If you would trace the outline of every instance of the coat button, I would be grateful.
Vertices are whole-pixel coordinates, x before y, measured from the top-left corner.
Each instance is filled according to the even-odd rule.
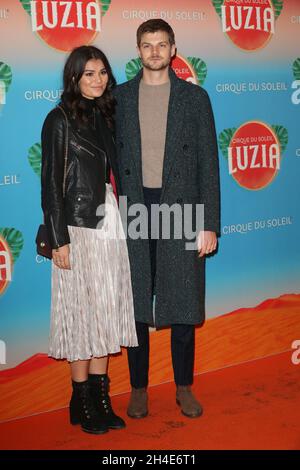
[[[81,197],[79,197],[78,196],[77,201],[81,201]]]
[[[126,175],[130,175],[130,170],[129,169],[125,169],[125,173]]]
[[[178,198],[176,202],[179,204],[182,204],[183,200],[182,198]]]
[[[183,144],[183,150],[186,151],[187,151],[189,147],[186,143],[184,146]]]
[[[120,142],[119,146],[120,144],[120,148],[123,148],[124,146],[123,142]]]

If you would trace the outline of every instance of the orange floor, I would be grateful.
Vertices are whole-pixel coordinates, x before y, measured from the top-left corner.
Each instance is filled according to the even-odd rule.
[[[127,430],[113,431],[101,436],[95,436],[84,433],[77,427],[73,427],[68,424],[68,411],[64,409],[0,424],[0,449],[7,449],[145,449],[274,449],[300,449],[300,365],[293,365],[291,361],[291,351],[266,358],[195,376],[194,390],[204,406],[204,415],[200,418],[191,420],[181,415],[174,399],[174,385],[170,383],[150,388],[150,415],[147,419],[137,420],[127,419]],[[115,409],[120,415],[125,416],[128,393],[112,397]]]
[[[268,299],[253,307],[239,309],[227,314],[208,319],[202,328],[196,328],[195,357],[195,375],[200,374],[279,353],[289,350],[294,340],[300,336],[295,332],[300,332],[300,294],[283,294],[276,298]],[[65,408],[68,404],[71,391],[70,372],[67,361],[57,361],[53,359],[49,359],[45,353],[38,353],[11,369],[0,370],[0,422],[41,413],[45,411]],[[170,327],[150,334],[150,385],[155,385],[172,381],[173,377],[171,361],[170,342]],[[110,358],[109,370],[111,377],[111,394],[116,395],[130,391],[126,350],[121,353]]]

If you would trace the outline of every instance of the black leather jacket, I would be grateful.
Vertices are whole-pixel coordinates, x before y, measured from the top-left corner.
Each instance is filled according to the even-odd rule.
[[[105,203],[105,182],[108,182],[108,171],[111,166],[118,189],[118,176],[116,166],[115,147],[112,134],[99,110],[95,111],[98,132],[100,132],[104,148],[100,148],[95,129],[89,125],[85,127],[81,126],[65,111],[68,117],[67,121],[61,108],[57,107],[48,114],[45,120],[42,131],[42,170],[41,174],[42,196],[42,207],[44,214],[44,218],[52,248],[57,248],[70,242],[67,225],[94,228],[103,217],[96,214],[98,206]],[[66,141],[68,134],[67,150],[67,160],[65,186],[65,197],[63,197],[63,187]],[[66,127],[68,121],[68,133]]]

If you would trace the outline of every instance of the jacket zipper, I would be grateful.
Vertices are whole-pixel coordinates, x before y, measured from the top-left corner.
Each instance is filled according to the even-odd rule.
[[[104,172],[106,176],[107,160],[107,155],[105,151],[99,147],[98,147],[91,142],[80,135],[79,137],[83,140],[87,142],[92,146],[99,151],[104,154],[105,169]],[[84,147],[81,148],[84,149]],[[77,143],[76,145],[78,145]]]
[[[67,169],[66,176],[67,177],[70,171],[70,170],[74,163],[74,161],[72,161]]]
[[[79,135],[79,138],[83,140],[88,143],[96,149],[102,151],[103,153],[103,149],[102,149],[99,147],[95,145],[90,141],[86,139],[81,135]]]
[[[55,242],[58,248],[60,246],[57,241],[56,233],[55,230],[53,220],[52,215],[50,215],[50,220],[52,228],[52,230],[55,240]]]
[[[104,166],[105,166],[104,170],[104,174],[106,175],[107,163],[107,157],[108,159],[106,152],[102,149],[83,137],[84,136],[79,135],[79,138],[90,144],[92,146],[99,151],[104,154]],[[70,142],[75,145],[78,148],[86,151],[92,155],[92,156],[96,156],[95,155],[84,147],[80,145],[73,141]]]
[[[82,150],[86,152],[92,156],[94,157],[95,155],[89,150],[82,146],[83,145],[78,144],[72,140],[72,141],[69,142],[77,148],[77,149]]]

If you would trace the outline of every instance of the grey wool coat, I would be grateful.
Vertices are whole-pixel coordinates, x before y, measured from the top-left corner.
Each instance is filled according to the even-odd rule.
[[[166,138],[162,182],[162,188],[160,204],[192,204],[194,209],[196,204],[204,204],[204,229],[219,233],[219,181],[218,158],[214,120],[209,98],[205,90],[178,78],[170,67],[169,72],[171,86],[167,122]],[[170,239],[161,239],[157,241],[156,295],[154,316],[152,306],[151,273],[149,240],[140,238],[136,239],[127,238],[132,280],[135,314],[135,320],[159,327],[174,324],[198,324],[204,322],[205,266],[205,258],[199,258],[196,250],[189,251],[185,249],[185,238],[177,239],[171,236]],[[141,141],[138,106],[139,92],[139,83],[142,77],[142,70],[135,78],[117,87],[115,91],[116,105],[116,130],[117,162],[120,180],[120,195],[127,196],[128,210],[135,203],[144,203],[141,152]]]

